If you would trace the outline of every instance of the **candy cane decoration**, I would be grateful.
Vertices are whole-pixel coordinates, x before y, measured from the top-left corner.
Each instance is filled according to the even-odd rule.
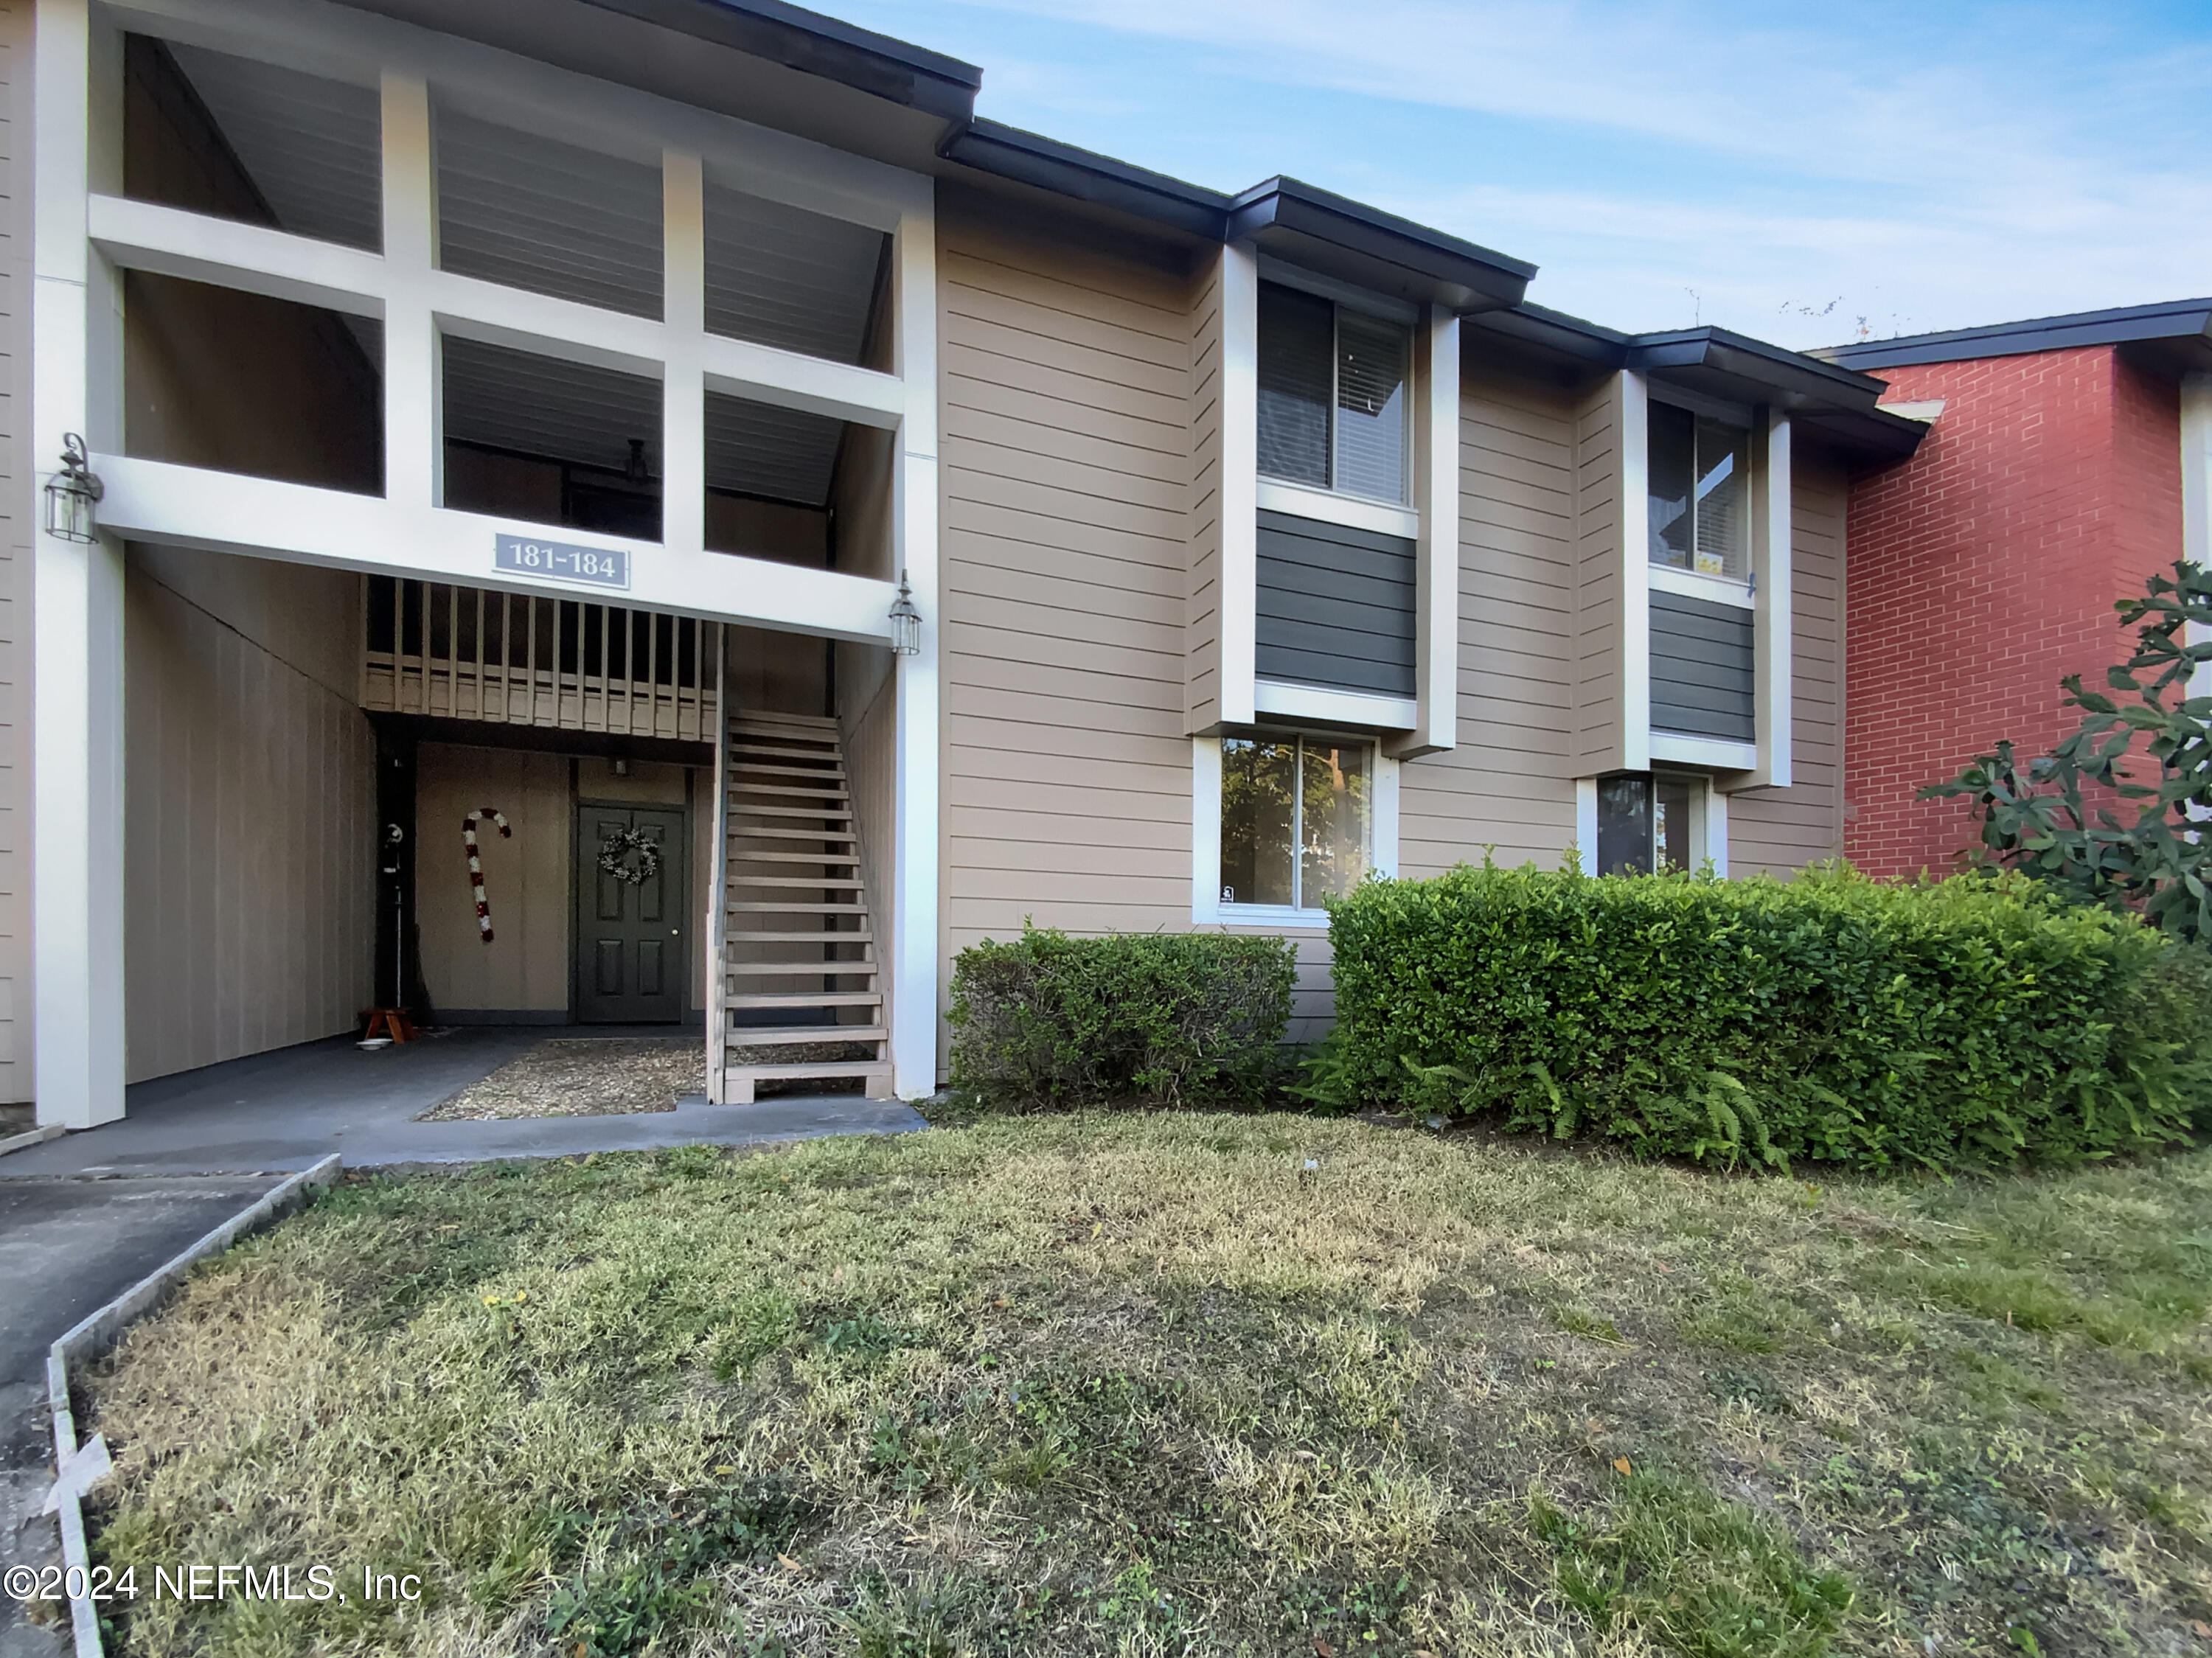
[[[494,938],[480,860],[477,832],[477,819],[489,819],[502,837],[511,838],[512,832],[503,815],[491,808],[481,808],[465,815],[463,836],[466,851],[476,912],[483,944],[490,944]]]

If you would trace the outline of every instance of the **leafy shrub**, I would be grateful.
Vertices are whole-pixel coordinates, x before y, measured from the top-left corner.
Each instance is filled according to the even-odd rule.
[[[1643,1154],[1783,1163],[1802,1157],[1869,1169],[2067,1163],[2180,1141],[2212,1092],[2212,971],[2128,915],[2064,903],[2019,876],[1885,886],[1844,870],[1730,882],[1685,875],[1595,878],[1485,865],[1424,881],[1370,881],[1333,908],[1338,1023],[1306,1091],[1340,1102],[1389,1101],[1445,1113],[1501,1110],[1509,1127],[1607,1136]]]
[[[1279,1044],[1287,1022],[1295,961],[1293,946],[1275,937],[1182,933],[1122,934],[1083,938],[1026,926],[1020,940],[970,945],[956,960],[950,1013],[951,1079],[955,1088],[987,1102],[1014,1105],[1125,1102],[1176,1106],[1252,1100],[1265,1092],[1275,1072]]]

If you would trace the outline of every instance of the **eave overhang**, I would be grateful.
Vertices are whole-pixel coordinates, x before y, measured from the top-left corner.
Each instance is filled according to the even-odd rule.
[[[2191,371],[2212,372],[2212,298],[2198,298],[2042,318],[1820,349],[1814,355],[1844,367],[1869,372],[1901,366],[1948,362],[2107,345],[2124,349],[2131,360],[2172,375]]]
[[[1465,315],[1513,306],[1521,301],[1538,267],[1293,179],[1277,178],[1240,194],[1230,203],[1224,234],[1229,240],[1245,240],[1285,261],[1409,301],[1437,304]]]

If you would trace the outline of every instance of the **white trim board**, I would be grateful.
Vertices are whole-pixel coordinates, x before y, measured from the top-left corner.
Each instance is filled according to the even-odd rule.
[[[1650,738],[1650,753],[1654,764],[1692,767],[1708,769],[1749,771],[1757,764],[1758,750],[1755,744],[1655,730]]]
[[[1769,410],[1762,463],[1754,472],[1754,682],[1757,753],[1752,782],[1763,786],[1786,787],[1792,782],[1794,696],[1794,541],[1792,428],[1788,415]]]
[[[1413,508],[1366,497],[1320,489],[1261,474],[1255,482],[1255,507],[1261,510],[1413,540],[1419,537],[1421,521],[1420,513]]]
[[[1622,770],[1647,771],[1651,759],[1650,595],[1649,419],[1648,383],[1643,374],[1625,370],[1620,372],[1620,623]]]
[[[1648,589],[1749,610],[1756,609],[1755,593],[1751,583],[1703,574],[1656,562],[1650,566],[1647,574]]]
[[[1254,683],[1255,712],[1296,720],[1311,720],[1376,731],[1410,730],[1419,716],[1417,700],[1262,678]]]
[[[99,521],[112,534],[174,545],[410,578],[527,592],[556,590],[578,598],[868,643],[888,643],[894,582],[735,555],[690,552],[580,531],[434,507],[406,507],[380,498],[118,456],[94,455],[94,469],[106,484]],[[631,586],[620,590],[584,582],[520,581],[493,569],[494,537],[501,532],[630,553]]]

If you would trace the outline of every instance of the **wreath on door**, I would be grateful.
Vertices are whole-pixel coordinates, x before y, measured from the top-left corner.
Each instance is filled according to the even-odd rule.
[[[597,866],[604,873],[635,888],[657,876],[661,867],[661,850],[658,841],[643,830],[636,829],[618,829],[610,831],[599,845]]]

